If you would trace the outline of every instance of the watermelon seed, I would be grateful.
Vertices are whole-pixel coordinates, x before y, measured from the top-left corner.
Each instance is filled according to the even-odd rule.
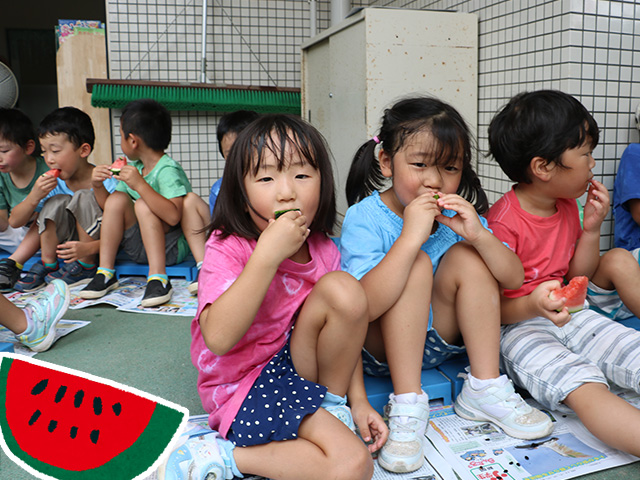
[[[55,430],[57,426],[57,422],[55,420],[51,420],[48,427],[48,431],[51,433]]]
[[[67,387],[63,385],[61,386],[60,386],[56,394],[55,399],[54,398],[55,403],[59,403],[63,398],[66,392],[67,388]]]
[[[94,397],[93,403],[93,407],[95,415],[100,415],[102,412],[102,405],[101,398],[99,397]]]
[[[75,439],[77,434],[78,428],[76,426],[72,426],[70,430],[70,437],[73,439]]]
[[[38,410],[36,410],[32,415],[28,423],[30,426],[34,424],[37,420],[41,414],[42,413]]]
[[[81,406],[83,400],[84,394],[83,390],[78,390],[75,395],[74,398],[74,405],[77,409],[78,408]]]
[[[91,441],[95,444],[97,444],[98,439],[99,435],[99,430],[93,430],[92,432],[91,430],[90,437]]]
[[[43,379],[34,386],[31,392],[32,395],[37,395],[43,392],[45,389],[48,383],[48,379]]]
[[[121,405],[120,403],[116,403],[112,405],[112,410],[113,410],[115,415],[118,416],[120,415],[121,411]]]

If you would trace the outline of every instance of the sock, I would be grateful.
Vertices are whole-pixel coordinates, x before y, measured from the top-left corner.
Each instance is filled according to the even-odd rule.
[[[346,405],[347,399],[346,395],[342,397],[327,391],[321,405],[322,408],[325,408],[338,405]]]
[[[164,274],[150,274],[147,279],[147,283],[148,283],[152,280],[159,280],[165,287],[168,283],[168,275]]]
[[[235,477],[244,478],[242,474],[238,469],[233,454],[233,450],[235,446],[232,442],[224,439],[218,436],[215,440],[219,448],[224,451],[223,459],[225,462],[225,466],[230,467],[232,472]]]
[[[91,269],[95,267],[95,264],[91,263],[93,264],[86,263],[79,260],[78,259],[78,263],[84,268],[87,269]],[[114,272],[115,274],[115,271]]]
[[[18,269],[21,270],[23,269],[23,264],[19,263],[20,262],[15,261],[15,264]]]
[[[43,261],[44,266],[51,270],[54,270],[58,268],[58,264],[57,259],[55,262],[51,263],[46,263]]]
[[[32,318],[31,313],[29,308],[24,308],[23,311],[27,324],[27,325],[26,329],[22,332],[15,335],[24,335],[30,333],[33,329],[34,327]]]
[[[486,379],[478,379],[473,376],[469,373],[468,375],[469,383],[472,389],[478,391],[476,390],[481,390],[492,385],[501,386],[505,384],[507,380],[507,378],[504,374],[496,378]]]
[[[115,269],[109,269],[101,267],[100,266],[97,270],[96,275],[100,274],[104,275],[107,281],[114,277],[115,273]]]

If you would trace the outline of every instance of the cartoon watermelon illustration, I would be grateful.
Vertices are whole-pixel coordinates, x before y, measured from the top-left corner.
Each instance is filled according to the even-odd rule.
[[[42,174],[42,176],[47,175],[57,178],[58,178],[61,172],[61,170],[59,169],[50,169],[50,170]]]
[[[568,309],[570,313],[575,313],[585,308],[585,301],[587,293],[588,279],[586,276],[576,276],[571,279],[569,283],[563,287],[553,290],[550,294],[550,298],[553,300],[566,299],[565,305]]]
[[[0,439],[4,452],[21,467],[40,478],[67,479],[127,480],[144,477],[154,471],[187,421],[188,412],[185,408],[117,383],[20,355],[4,354],[0,356]]]
[[[121,171],[122,167],[127,165],[127,162],[126,157],[118,157],[113,163],[110,168],[110,170],[113,174],[118,175]]]

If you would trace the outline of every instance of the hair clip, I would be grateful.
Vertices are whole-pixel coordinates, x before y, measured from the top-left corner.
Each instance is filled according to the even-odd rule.
[[[380,138],[379,140],[378,136],[374,136],[373,138],[372,136],[372,140],[377,144],[380,144]]]

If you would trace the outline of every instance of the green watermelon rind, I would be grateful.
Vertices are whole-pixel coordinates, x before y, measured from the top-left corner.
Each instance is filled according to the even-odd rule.
[[[2,447],[6,454],[22,467],[27,466],[37,472],[59,480],[84,480],[88,478],[99,480],[133,479],[149,470],[156,462],[172,441],[181,425],[186,419],[187,413],[166,406],[161,403],[157,403],[149,422],[140,436],[130,447],[109,461],[98,467],[81,471],[73,471],[54,466],[34,458],[22,450],[13,437],[6,418],[6,388],[0,388],[0,428]],[[0,386],[6,386],[8,375],[13,359],[6,357],[0,356]]]

